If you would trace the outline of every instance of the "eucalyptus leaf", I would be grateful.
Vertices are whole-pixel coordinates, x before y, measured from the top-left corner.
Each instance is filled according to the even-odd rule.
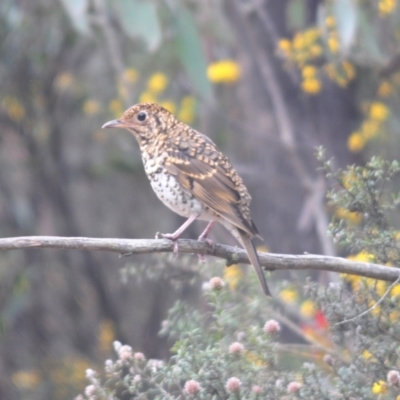
[[[349,51],[355,40],[359,21],[358,18],[358,9],[355,0],[337,0],[333,2],[333,13],[336,19],[338,32],[343,53],[347,53]]]
[[[60,0],[65,10],[66,11],[73,26],[79,33],[84,34],[89,34],[89,27],[87,17],[87,0]]]
[[[288,4],[286,11],[286,18],[288,25],[288,27],[294,30],[298,30],[303,29],[306,25],[306,17],[307,5],[305,4],[305,0],[291,0]]]
[[[179,8],[177,11],[177,25],[176,29],[177,33],[177,45],[179,57],[192,83],[203,99],[212,102],[213,100],[213,92],[211,84],[208,79],[206,74],[207,64],[202,50],[199,33],[197,29],[195,20],[191,13],[184,8]]]
[[[115,0],[114,3],[123,28],[126,34],[133,39],[140,39],[144,40],[147,46],[150,51],[155,51],[161,43],[162,33],[156,7],[153,3],[143,0]]]

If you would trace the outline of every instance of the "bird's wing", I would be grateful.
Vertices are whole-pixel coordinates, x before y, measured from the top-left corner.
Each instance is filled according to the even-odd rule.
[[[168,156],[165,162],[166,169],[175,176],[179,183],[203,204],[222,217],[251,236],[260,236],[250,217],[249,208],[250,197],[241,179],[231,165],[228,159],[219,151],[211,140],[204,140],[205,136],[196,132],[196,136],[192,138],[180,138],[176,143],[172,142],[168,147]]]

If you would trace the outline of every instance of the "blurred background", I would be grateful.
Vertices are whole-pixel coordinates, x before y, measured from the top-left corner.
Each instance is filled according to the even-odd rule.
[[[274,1],[252,0],[0,0],[0,237],[40,235],[140,238],[153,238],[156,232],[172,232],[184,221],[160,203],[145,177],[137,144],[128,132],[100,129],[104,122],[119,117],[126,108],[137,102],[159,102],[179,118],[212,138],[232,161],[252,195],[252,217],[265,240],[262,249],[278,253],[337,254],[326,231],[332,213],[325,201],[327,186],[314,155],[316,146],[323,145],[338,167],[361,162],[373,154],[396,159],[399,150],[400,60],[400,11],[396,0],[288,0]],[[83,389],[86,368],[101,365],[110,354],[113,340],[123,341],[150,358],[168,357],[168,344],[157,334],[169,308],[178,297],[196,303],[201,282],[197,257],[164,257],[150,256],[119,258],[113,254],[71,251],[35,250],[0,252],[0,399],[70,399]],[[302,283],[307,275],[275,273],[272,277],[282,303],[296,301],[296,292],[279,282]],[[227,232],[217,227],[211,237],[220,243],[236,244]],[[184,236],[195,238],[205,226],[199,221]],[[313,277],[324,283],[336,279],[331,273]],[[339,216],[357,221],[357,215],[338,209]]]

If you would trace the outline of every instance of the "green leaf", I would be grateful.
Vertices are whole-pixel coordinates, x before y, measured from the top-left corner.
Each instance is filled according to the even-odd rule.
[[[116,0],[114,3],[123,28],[126,34],[133,39],[137,39],[139,38],[145,41],[147,46],[150,51],[153,51],[157,49],[161,42],[162,34],[157,12],[156,6],[152,3],[142,0]]]
[[[197,29],[195,20],[191,13],[184,8],[179,7],[177,11],[177,41],[178,55],[192,83],[203,99],[212,102],[213,100],[213,92],[211,84],[208,79],[206,74],[207,66],[202,49],[200,39],[199,33]]]
[[[355,0],[337,0],[333,2],[333,13],[335,17],[337,24],[338,33],[340,38],[340,42],[344,52],[348,52],[356,39],[356,35],[358,26],[358,9]]]
[[[87,17],[87,0],[60,0],[65,10],[66,11],[73,26],[79,33],[84,34],[89,33],[89,29]]]
[[[286,18],[289,28],[295,30],[299,30],[304,28],[306,25],[307,14],[306,16],[307,6],[304,0],[292,0],[287,4],[286,14]]]

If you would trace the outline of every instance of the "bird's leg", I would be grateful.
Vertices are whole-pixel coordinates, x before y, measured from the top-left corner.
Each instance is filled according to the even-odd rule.
[[[215,225],[216,221],[210,221],[203,232],[202,233],[198,238],[199,241],[205,241],[211,245],[213,245],[213,241],[209,239],[207,239],[207,237],[213,226]]]
[[[200,214],[192,214],[181,226],[181,227],[176,230],[176,231],[172,233],[162,234],[158,233],[156,234],[156,238],[165,238],[174,241],[174,247],[173,251],[175,255],[176,254],[178,253],[178,247],[177,240],[184,231],[197,219]]]
[[[202,233],[198,238],[199,241],[204,241],[208,243],[209,245],[213,247],[214,246],[214,242],[210,239],[207,238],[208,235],[212,228],[216,222],[217,221],[210,221],[203,232]],[[204,254],[198,254],[198,256],[201,262],[204,262],[206,258]]]

